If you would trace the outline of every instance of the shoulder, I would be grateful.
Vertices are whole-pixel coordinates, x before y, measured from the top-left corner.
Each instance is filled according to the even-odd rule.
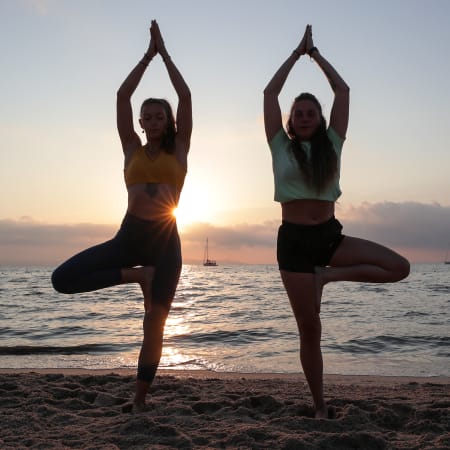
[[[334,129],[334,128],[330,126],[327,130],[327,135],[333,146],[337,152],[341,152],[345,139],[338,135],[338,134]]]
[[[189,153],[190,145],[190,136],[186,137],[178,132],[175,135],[174,140],[175,152],[176,154],[183,153],[187,155]]]
[[[175,151],[171,154],[178,162],[183,168],[185,170],[187,170],[187,161],[188,157],[189,147],[182,145],[177,144],[175,147]]]
[[[122,140],[122,148],[124,153],[126,157],[130,154],[134,153],[135,150],[141,147],[142,147],[142,142],[139,136],[138,136],[135,132],[132,137],[130,139],[126,140]]]
[[[284,148],[285,146],[290,145],[291,140],[290,139],[283,127],[280,128],[280,129],[269,142],[269,146],[272,152],[279,150],[280,148]]]
[[[133,158],[137,153],[142,152],[143,148],[141,141],[140,140],[132,143],[131,142],[127,145],[123,145],[124,159],[124,166],[126,167]]]

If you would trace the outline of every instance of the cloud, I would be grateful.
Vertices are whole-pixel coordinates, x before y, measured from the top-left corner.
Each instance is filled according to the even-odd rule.
[[[62,225],[40,223],[28,217],[23,217],[19,220],[0,220],[0,264],[5,265],[35,264],[52,265],[85,248],[109,239],[113,236],[117,228],[112,225],[84,224]]]
[[[188,243],[196,243],[204,241],[207,237],[218,246],[225,246],[231,249],[237,250],[246,247],[273,247],[273,240],[279,225],[278,221],[266,221],[262,224],[239,224],[231,226],[218,226],[207,223],[195,223],[184,228],[183,233],[183,239]]]
[[[346,233],[363,237],[398,247],[422,249],[429,249],[440,251],[445,250],[450,242],[450,206],[442,206],[438,203],[428,204],[409,202],[400,203],[385,202],[381,203],[364,203],[357,207],[351,207],[338,210],[340,216],[346,227]]]
[[[343,224],[345,234],[372,240],[393,248],[403,254],[414,262],[438,262],[443,260],[450,241],[450,206],[409,202],[401,203],[384,202],[380,203],[364,203],[358,206],[337,206],[336,215]],[[27,217],[17,220],[0,220],[0,265],[25,264],[57,264],[73,254],[85,248],[110,239],[117,231],[118,225],[83,224],[63,225],[41,223]],[[241,263],[276,263],[276,237],[280,218],[257,224],[244,223],[227,226],[205,223],[195,223],[185,227],[181,232],[184,263],[198,263],[202,260],[206,238],[209,239],[210,256],[223,264],[232,262]]]

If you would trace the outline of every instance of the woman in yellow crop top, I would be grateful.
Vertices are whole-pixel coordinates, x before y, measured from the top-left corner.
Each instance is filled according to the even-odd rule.
[[[280,67],[264,90],[264,115],[265,129],[272,156],[275,185],[275,200],[281,202],[282,220],[277,239],[277,257],[281,276],[298,326],[300,337],[300,357],[303,370],[312,394],[316,418],[329,418],[333,413],[325,404],[323,393],[323,365],[320,345],[321,337],[320,304],[324,285],[334,281],[395,282],[409,275],[409,264],[407,260],[390,249],[369,241],[342,235],[342,225],[334,218],[334,205],[341,192],[339,186],[340,156],[347,129],[349,110],[349,88],[336,71],[314,46],[312,36],[312,27],[308,25],[299,45]],[[283,129],[281,112],[278,96],[294,64],[306,53],[314,60],[326,76],[334,93],[334,98],[328,130],[318,100],[309,93],[302,94],[294,100],[287,125],[287,132]]]
[[[76,255],[61,265],[53,272],[52,279],[53,285],[57,291],[69,294],[90,291],[125,283],[136,283],[140,285],[144,299],[143,341],[138,361],[136,392],[131,408],[138,411],[144,409],[147,392],[153,380],[161,357],[164,326],[177,286],[182,264],[180,242],[173,210],[177,205],[187,170],[187,160],[192,128],[192,111],[190,90],[168,53],[156,21],[152,21],[150,29],[150,44],[143,57],[126,78],[117,92],[117,126],[124,154],[124,173],[128,194],[128,208],[119,230],[113,239],[88,249]],[[162,58],[173,86],[178,96],[178,104],[175,121],[170,104],[164,99],[151,98],[144,101],[140,110],[139,124],[146,138],[144,144],[134,128],[131,98],[149,64],[158,53]]]

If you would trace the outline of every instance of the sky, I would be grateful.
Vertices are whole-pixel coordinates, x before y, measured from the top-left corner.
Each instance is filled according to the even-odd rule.
[[[443,262],[450,242],[450,146],[448,134],[450,95],[450,2],[446,0],[343,0],[339,1],[267,0],[189,0],[158,1],[128,0],[0,0],[0,53],[3,59],[0,74],[0,265],[25,264],[58,264],[73,253],[113,237],[126,211],[126,191],[123,179],[123,158],[115,123],[115,98],[118,87],[148,47],[150,20],[157,19],[168,50],[192,91],[194,124],[188,171],[177,214],[185,264],[202,262],[205,239],[209,238],[210,256],[223,263],[275,263],[276,232],[282,216],[279,204],[273,201],[273,181],[270,155],[264,132],[262,110],[263,90],[273,74],[298,44],[307,24],[312,24],[314,43],[350,86],[350,121],[342,158],[341,185],[343,193],[336,206],[336,217],[343,223],[345,234],[373,240],[396,249],[414,262]],[[281,111],[288,113],[293,98],[304,90],[316,94],[328,119],[333,94],[319,67],[307,57],[302,57],[292,70],[280,96]],[[147,96],[165,97],[175,107],[177,99],[159,55],[152,61],[133,97],[136,127],[139,105]]]

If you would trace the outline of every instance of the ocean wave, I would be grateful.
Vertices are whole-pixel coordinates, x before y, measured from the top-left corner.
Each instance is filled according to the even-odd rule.
[[[431,284],[427,285],[427,287],[430,291],[438,293],[450,293],[450,285],[446,284]]]
[[[413,311],[409,311],[404,314],[404,317],[426,317],[430,315],[430,313],[426,312]]]
[[[206,346],[211,345],[215,346],[219,343],[227,344],[231,344],[235,346],[246,345],[257,342],[274,340],[275,339],[288,339],[297,338],[296,334],[284,331],[280,331],[273,328],[268,329],[254,330],[236,330],[232,331],[224,330],[220,330],[202,333],[190,333],[172,336],[166,340],[168,343],[173,344],[182,343],[185,345],[191,343],[196,345],[201,344]]]
[[[342,352],[356,354],[373,354],[391,351],[398,353],[409,352],[417,352],[417,348],[428,349],[432,348],[437,349],[448,348],[450,344],[450,337],[446,336],[397,336],[381,335],[379,336],[360,339],[352,339],[344,343],[338,344],[334,343],[326,344],[326,348],[338,352]]]
[[[119,350],[117,346],[106,345],[102,344],[83,344],[85,345],[67,346],[28,346],[24,345],[18,346],[4,346],[0,347],[0,355],[28,355],[51,354],[63,354],[65,355],[91,353],[108,352],[113,352]]]

